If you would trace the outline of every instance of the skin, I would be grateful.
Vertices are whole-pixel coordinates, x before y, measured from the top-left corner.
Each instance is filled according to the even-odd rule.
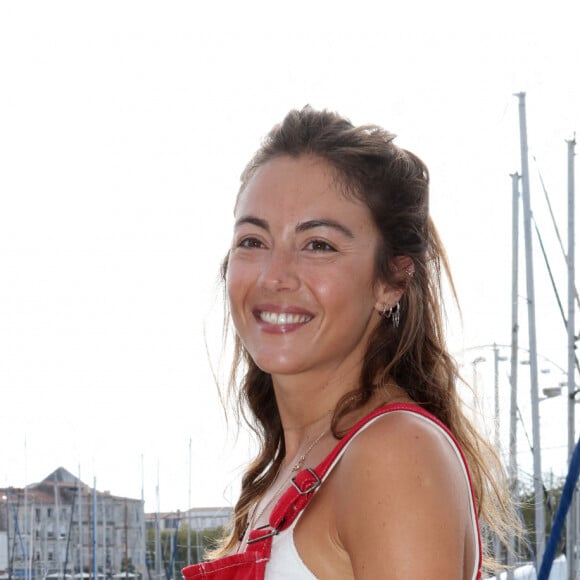
[[[403,292],[375,279],[374,258],[380,238],[367,206],[343,194],[326,162],[312,157],[278,157],[258,168],[240,195],[235,210],[236,223],[228,267],[227,287],[233,321],[243,344],[259,367],[271,375],[282,422],[287,453],[278,477],[259,503],[255,525],[264,524],[280,489],[291,479],[292,467],[322,432],[326,432],[307,455],[303,467],[317,465],[336,443],[329,431],[331,414],[340,398],[357,384],[368,338],[380,322],[383,305],[395,305]],[[473,566],[474,546],[469,517],[469,494],[452,448],[440,433],[417,417],[397,413],[381,418],[356,439],[301,518],[293,534],[298,551],[305,563],[318,578],[397,579],[468,578]],[[404,391],[392,383],[346,422],[352,423],[383,402],[410,400]],[[411,262],[402,256],[396,268],[403,268]]]

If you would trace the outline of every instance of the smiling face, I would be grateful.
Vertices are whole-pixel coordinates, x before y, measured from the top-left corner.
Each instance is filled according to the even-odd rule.
[[[263,371],[276,375],[297,375],[321,371],[327,379],[344,374],[352,377],[359,372],[370,335],[381,319],[378,314],[384,302],[392,306],[400,295],[374,280],[374,262],[379,236],[369,210],[363,203],[345,196],[336,182],[332,168],[324,161],[306,156],[295,158],[285,156],[273,159],[259,167],[240,194],[235,211],[236,222],[227,273],[227,287],[233,321],[240,339],[254,361]]]

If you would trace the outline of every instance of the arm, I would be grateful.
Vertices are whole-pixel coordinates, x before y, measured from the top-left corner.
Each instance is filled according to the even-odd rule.
[[[460,463],[449,443],[436,428],[417,417],[401,413],[396,413],[377,422],[359,435],[341,461],[338,490],[341,509],[336,517],[337,533],[344,550],[348,553],[356,580],[374,579],[399,580],[411,578],[415,580],[431,580],[435,578],[464,579],[464,571],[473,569],[472,561],[465,563],[466,541],[474,542],[470,527],[469,494]],[[477,557],[469,544],[466,552],[471,559]]]

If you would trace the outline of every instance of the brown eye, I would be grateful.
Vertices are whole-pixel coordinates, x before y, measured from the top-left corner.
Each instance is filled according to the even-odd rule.
[[[262,242],[259,239],[255,238],[249,237],[243,239],[239,242],[238,247],[245,248],[262,248],[263,246]]]
[[[334,252],[337,250],[328,243],[324,241],[320,240],[313,240],[307,244],[306,249],[317,252]]]

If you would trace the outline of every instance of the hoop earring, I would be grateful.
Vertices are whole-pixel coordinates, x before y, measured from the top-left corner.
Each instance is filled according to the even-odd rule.
[[[388,307],[386,303],[383,304],[382,310],[380,314],[383,318],[387,320],[392,318],[393,327],[396,329],[399,327],[400,321],[400,310],[401,310],[399,301],[394,306]]]
[[[399,326],[400,320],[400,310],[401,310],[399,301],[395,304],[394,308],[395,309],[391,308],[392,312],[392,318],[393,326],[396,330]]]
[[[386,303],[384,303],[383,306],[382,310],[380,314],[383,318],[387,320],[390,319],[393,313],[393,307],[388,307]]]

